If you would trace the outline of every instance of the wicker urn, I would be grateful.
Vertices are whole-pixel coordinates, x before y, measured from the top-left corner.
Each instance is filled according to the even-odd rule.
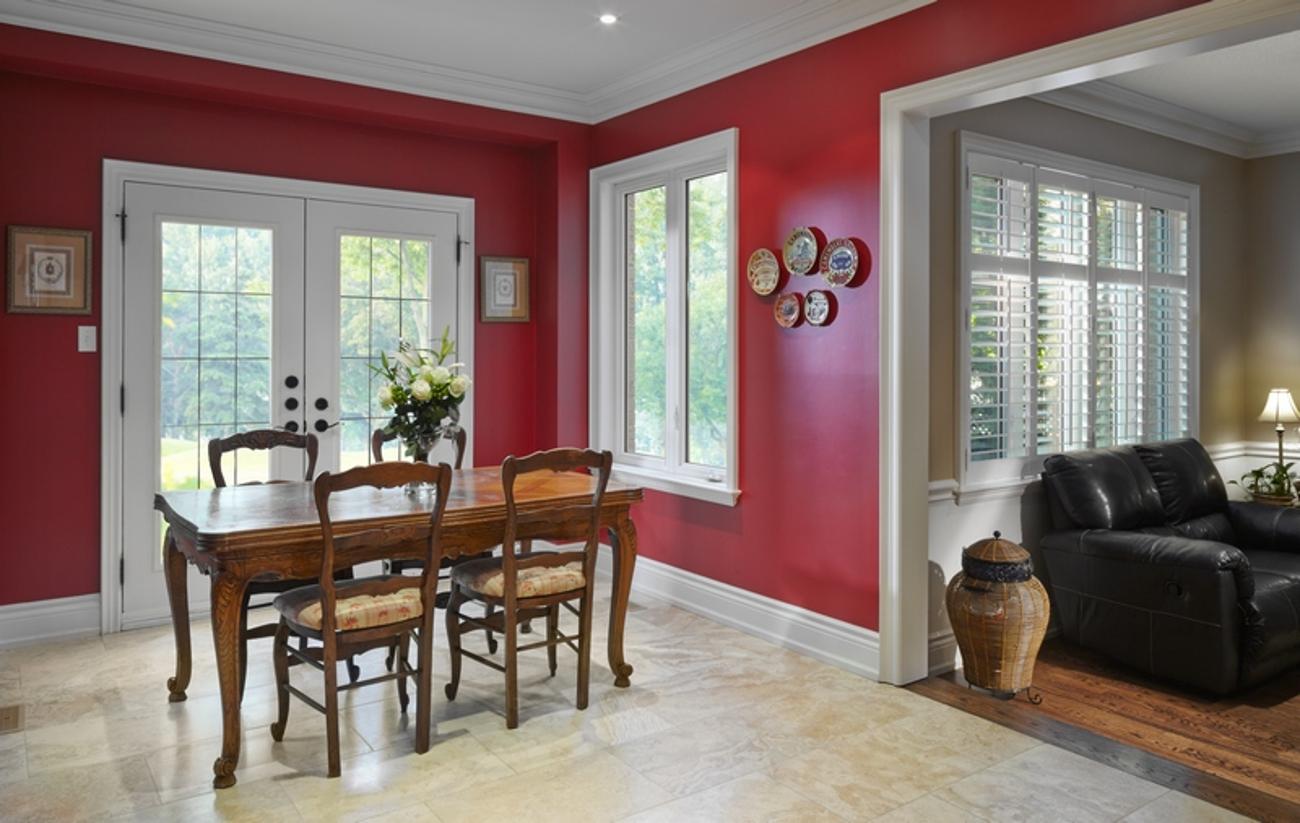
[[[1000,537],[1000,532],[994,532],[993,538],[979,541],[965,550],[962,556],[962,571],[954,576],[946,591],[947,610],[962,657],[965,678],[970,684],[990,690],[997,697],[1009,699],[1032,686],[1033,666],[1049,623],[1049,600],[1045,587],[1033,576],[1031,556],[1024,548]],[[1039,702],[1032,691],[1029,699]]]

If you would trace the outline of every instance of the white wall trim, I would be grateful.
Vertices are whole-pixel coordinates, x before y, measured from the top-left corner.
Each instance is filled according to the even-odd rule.
[[[101,556],[100,627],[103,634],[123,630],[122,598],[119,571],[123,548],[122,487],[124,423],[119,404],[119,389],[124,379],[124,244],[117,216],[123,209],[126,182],[181,186],[389,207],[455,212],[463,248],[457,273],[458,304],[456,309],[458,329],[469,330],[458,341],[458,358],[467,364],[472,377],[474,364],[475,296],[477,292],[474,198],[461,197],[116,160],[103,160],[101,243],[102,288],[101,329]],[[473,465],[474,434],[471,426],[466,449],[466,464]],[[462,405],[462,414],[473,420],[473,392]],[[133,616],[131,626],[150,624],[153,615]]]
[[[873,679],[879,676],[879,646],[876,632],[692,573],[649,558],[638,557],[632,586],[633,594],[654,598],[793,651],[808,655],[845,670]],[[612,570],[612,555],[603,549],[598,556],[598,573],[608,576]]]
[[[1223,153],[1243,158],[1256,158],[1292,152],[1300,148],[1300,130],[1263,133],[1255,132],[1233,123],[1104,81],[1095,81],[1083,85],[1055,90],[1034,96],[1040,101]]]
[[[931,633],[928,642],[928,676],[934,676],[943,674],[953,671],[958,668],[959,651],[953,631],[950,628]]]
[[[0,606],[0,648],[56,639],[99,634],[101,617],[100,596],[96,594],[75,596]]]
[[[0,4],[0,22],[344,82],[580,122],[595,123],[930,4],[935,0],[803,0],[780,12],[673,55],[648,69],[582,89],[570,89],[502,78],[421,60],[413,60],[336,44],[220,23],[197,16],[140,4],[83,0],[6,0]]]
[[[879,467],[880,509],[880,674],[883,681],[901,684],[924,678],[928,672],[928,463],[930,415],[928,381],[909,378],[929,372],[929,284],[930,118],[1045,92],[1300,28],[1300,9],[1291,0],[1214,0],[1204,4],[885,93],[881,98],[880,275],[881,294]]]

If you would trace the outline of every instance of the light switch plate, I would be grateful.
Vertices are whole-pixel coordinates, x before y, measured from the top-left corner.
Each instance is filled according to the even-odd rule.
[[[97,349],[97,328],[94,326],[78,326],[78,352],[95,352]]]

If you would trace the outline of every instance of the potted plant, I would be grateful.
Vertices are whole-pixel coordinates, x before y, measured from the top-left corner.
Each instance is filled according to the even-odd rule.
[[[1230,485],[1237,485],[1245,490],[1254,501],[1273,505],[1288,506],[1293,503],[1296,478],[1292,471],[1293,463],[1271,462],[1242,476],[1239,481],[1230,481]]]
[[[445,363],[454,352],[449,326],[444,331],[436,349],[417,349],[405,340],[400,342],[398,352],[390,359],[386,353],[381,353],[381,364],[371,368],[384,379],[377,395],[381,406],[392,411],[392,417],[385,427],[386,433],[400,437],[409,458],[424,463],[442,436],[456,432],[460,415],[459,407],[471,385],[471,379],[458,371],[464,367],[462,363]]]

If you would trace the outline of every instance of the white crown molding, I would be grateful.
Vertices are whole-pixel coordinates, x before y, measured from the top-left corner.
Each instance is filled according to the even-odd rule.
[[[631,590],[636,594],[652,597],[777,645],[818,659],[842,669],[876,680],[879,672],[879,638],[876,632],[745,590],[641,556],[636,563]],[[607,576],[612,572],[612,555],[603,549],[598,556],[598,573]]]
[[[69,637],[99,634],[101,629],[100,596],[96,594],[83,595],[0,606],[0,648]]]
[[[1051,91],[1033,96],[1039,101],[1234,156],[1248,159],[1300,151],[1300,130],[1260,134],[1230,122],[1104,81],[1093,82]]]
[[[789,9],[667,58],[652,69],[612,81],[589,93],[518,81],[291,36],[272,33],[124,3],[81,0],[0,0],[0,22],[331,80],[584,123],[596,123],[929,4],[935,0],[806,0]]]

